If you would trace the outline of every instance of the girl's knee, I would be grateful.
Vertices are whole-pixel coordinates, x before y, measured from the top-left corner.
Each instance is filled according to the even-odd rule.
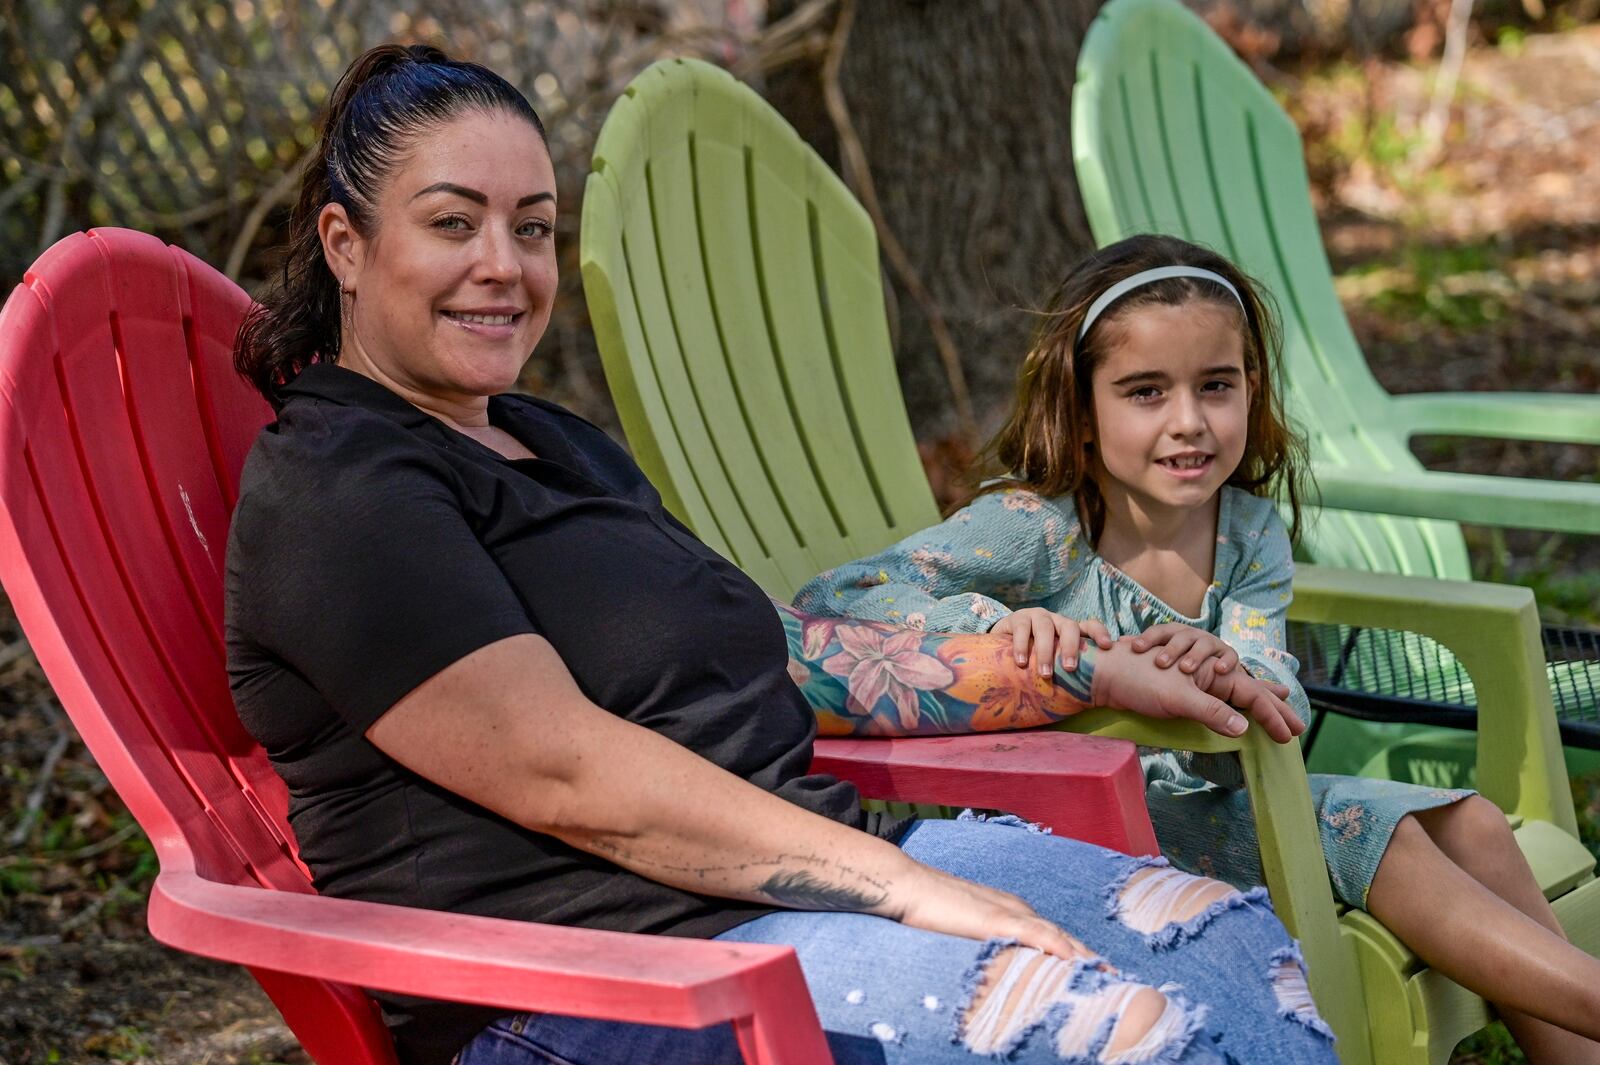
[[[1457,802],[1410,815],[1401,822],[1412,821],[1443,851],[1454,859],[1464,856],[1518,850],[1514,835],[1504,813],[1492,802],[1478,795],[1471,795]]]
[[[1454,805],[1459,811],[1459,820],[1468,841],[1486,848],[1509,845],[1515,846],[1515,838],[1506,816],[1495,804],[1479,795],[1472,795]]]

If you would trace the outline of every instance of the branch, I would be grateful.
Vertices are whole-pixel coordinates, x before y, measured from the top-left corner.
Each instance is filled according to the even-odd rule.
[[[223,272],[231,280],[237,281],[239,272],[254,240],[269,213],[298,185],[306,165],[312,154],[309,150],[301,155],[257,201],[247,216],[229,251]]]
[[[63,726],[60,713],[46,701],[39,704],[58,729],[57,737],[45,756],[38,772],[36,781],[25,802],[21,820],[5,841],[12,847],[20,847],[27,839],[40,815],[58,764],[70,745],[71,735]]]
[[[1445,46],[1428,110],[1422,122],[1423,143],[1417,157],[1411,163],[1419,169],[1432,165],[1441,154],[1451,106],[1465,59],[1473,0],[1452,0],[1447,17]]]

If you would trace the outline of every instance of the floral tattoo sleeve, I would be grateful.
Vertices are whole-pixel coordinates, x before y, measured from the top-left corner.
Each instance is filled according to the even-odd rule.
[[[817,715],[821,735],[901,736],[969,733],[1047,725],[1088,707],[1094,660],[1092,642],[1085,648],[1075,673],[1056,671],[1053,679],[1040,677],[1015,664],[1011,639],[983,634],[944,634],[891,626],[884,623],[805,614],[774,600],[787,637],[790,675]]]

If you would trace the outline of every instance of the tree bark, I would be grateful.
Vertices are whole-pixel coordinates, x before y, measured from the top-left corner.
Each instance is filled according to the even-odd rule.
[[[1103,0],[858,0],[840,69],[840,84],[886,219],[949,327],[962,361],[980,429],[992,432],[1010,397],[1014,376],[1034,325],[1032,314],[1071,264],[1094,247],[1077,191],[1071,152],[1070,107],[1079,47]],[[1252,60],[1298,50],[1355,45],[1364,51],[1393,43],[1411,21],[1413,0],[1187,0]],[[901,381],[919,439],[929,441],[957,435],[952,390],[929,331],[928,316],[896,278],[885,276]],[[838,138],[824,106],[819,61],[780,70],[766,85],[767,97],[838,171]],[[793,10],[799,0],[770,0],[767,17],[773,21]]]
[[[981,428],[989,431],[1006,404],[1034,321],[1025,309],[1038,307],[1068,266],[1093,246],[1076,187],[1070,147],[1070,96],[1081,38],[1099,5],[1098,0],[870,0],[858,4],[839,78],[889,226],[898,237],[949,326],[962,360]],[[956,431],[948,381],[929,333],[927,312],[894,283],[890,301],[902,381],[919,438],[938,438]],[[837,143],[821,103],[818,68],[791,70],[768,85],[769,96],[831,163],[837,163]]]

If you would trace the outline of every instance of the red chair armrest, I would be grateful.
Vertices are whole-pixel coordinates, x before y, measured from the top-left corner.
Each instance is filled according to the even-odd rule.
[[[1159,854],[1144,798],[1144,781],[1135,746],[1127,741],[1055,731],[1035,731],[957,736],[871,739],[817,739],[811,769],[852,781],[866,798],[1004,810],[1049,828],[1053,833],[1137,855]]]
[[[578,929],[222,884],[186,871],[161,873],[153,887],[147,919],[153,936],[170,946],[215,959],[379,990],[528,1011],[696,1028],[749,1017],[776,1004],[793,1016],[811,1003],[792,948]],[[813,1012],[809,1027],[821,1038]]]

